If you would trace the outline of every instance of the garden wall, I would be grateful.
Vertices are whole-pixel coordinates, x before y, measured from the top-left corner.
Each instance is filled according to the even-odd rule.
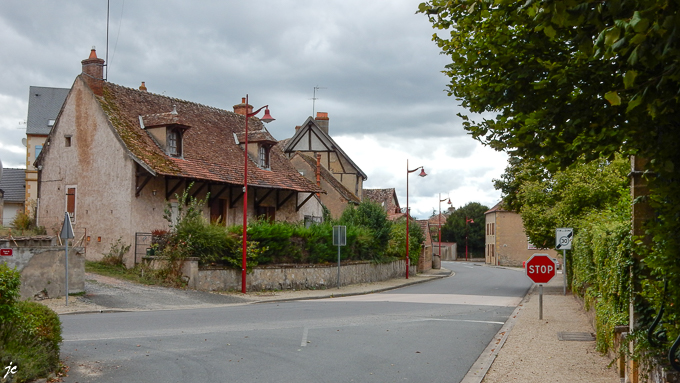
[[[337,265],[270,265],[254,267],[252,273],[247,274],[246,285],[247,291],[281,290],[300,289],[321,289],[337,287],[337,278],[338,270]],[[241,289],[241,270],[218,267],[198,268],[198,259],[193,258],[186,260],[183,270],[184,275],[188,277],[188,288],[206,291],[224,291]],[[340,284],[344,285],[382,281],[395,278],[405,278],[406,269],[404,260],[394,262],[382,264],[376,264],[369,262],[358,262],[342,263],[340,270]],[[152,262],[152,267],[160,267],[159,260],[155,257],[144,257],[145,261]],[[409,273],[416,276],[417,265],[411,265]]]
[[[0,256],[0,262],[5,263],[11,268],[15,268],[21,273],[21,285],[20,290],[21,300],[31,299],[36,296],[53,298],[65,296],[65,248],[61,246],[37,246],[34,239],[26,240],[16,239],[11,241],[5,240],[0,240],[0,248],[12,248],[13,256]],[[69,247],[69,290],[71,294],[85,291],[85,280],[84,273],[85,259],[83,247]],[[47,239],[46,244],[51,242]]]

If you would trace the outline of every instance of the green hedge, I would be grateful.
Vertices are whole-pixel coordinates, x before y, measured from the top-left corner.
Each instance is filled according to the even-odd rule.
[[[0,289],[2,316],[0,324],[0,366],[5,367],[11,365],[17,367],[16,374],[12,376],[15,382],[24,382],[44,377],[58,368],[61,338],[61,323],[57,314],[45,306],[35,302],[17,301],[20,283],[20,277],[18,272],[9,268],[4,264],[0,264]]]

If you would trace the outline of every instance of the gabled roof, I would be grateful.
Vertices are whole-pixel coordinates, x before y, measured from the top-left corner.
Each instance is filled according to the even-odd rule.
[[[242,184],[244,169],[244,148],[235,142],[234,135],[243,135],[245,128],[245,116],[233,112],[104,82],[103,97],[97,97],[103,110],[108,116],[111,126],[130,155],[138,164],[154,175],[186,178],[195,180],[234,184]],[[301,192],[323,192],[323,190],[312,183],[297,172],[279,148],[275,147],[270,151],[270,170],[260,169],[250,156],[248,171],[248,184],[256,187],[285,189]],[[144,129],[142,125],[147,120],[152,123],[166,123],[172,120],[190,128],[184,133],[182,158],[169,157]],[[251,130],[271,142],[276,142],[258,118],[250,118],[249,123],[249,136]]]
[[[5,193],[3,198],[5,202],[21,203],[25,201],[25,169],[7,168],[2,168],[2,177],[0,180],[0,189]]]
[[[357,204],[361,203],[358,197],[353,194],[332,175],[328,170],[321,166],[320,169],[320,176],[327,182],[344,198],[348,201]],[[309,165],[311,169],[316,169],[316,160],[313,158],[297,151],[294,156],[299,156],[303,160]]]
[[[33,135],[48,135],[52,127],[49,125],[49,121],[56,119],[70,90],[69,88],[57,88],[30,86],[29,91],[28,108],[28,112],[26,124],[26,133]]]
[[[297,129],[294,135],[287,142],[284,148],[284,153],[293,153],[299,150],[296,148],[301,140],[311,134],[314,139],[312,150],[317,152],[336,151],[340,155],[357,170],[364,180],[367,180],[367,176],[351,159],[331,137],[319,127],[315,119],[310,116],[301,127]]]
[[[441,225],[444,225],[446,221],[450,214],[443,212],[442,214],[441,212],[441,219],[440,217],[440,214],[436,214],[428,219],[429,223],[432,225],[438,226],[441,220]]]
[[[502,200],[499,202],[490,209],[484,213],[486,214],[499,211],[508,211],[503,208],[503,202]]]
[[[397,209],[400,209],[395,189],[393,188],[389,188],[385,189],[363,189],[363,198],[370,201],[374,202],[384,207],[388,214],[397,214]]]

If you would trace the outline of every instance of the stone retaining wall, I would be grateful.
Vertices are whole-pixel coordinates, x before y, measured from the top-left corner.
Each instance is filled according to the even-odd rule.
[[[338,270],[337,265],[271,265],[255,267],[251,273],[247,274],[246,283],[247,291],[283,290],[296,289],[321,289],[337,287]],[[186,260],[183,269],[183,274],[188,277],[188,288],[206,291],[224,291],[241,289],[241,270],[219,267],[198,268],[198,259],[193,258]],[[405,260],[383,264],[374,264],[370,262],[358,262],[342,263],[340,270],[340,285],[375,282],[406,276]],[[144,257],[145,262],[151,262],[152,267],[160,267],[163,261],[156,257]],[[411,265],[410,274],[415,275],[417,271],[417,266]]]
[[[0,262],[5,263],[11,268],[16,268],[21,274],[21,286],[20,290],[21,300],[31,299],[37,296],[41,298],[53,298],[65,296],[65,248],[56,246],[34,246],[28,247],[18,246],[11,246],[14,255],[0,257]],[[84,272],[85,262],[84,249],[80,247],[69,247],[69,290],[71,294],[84,292]]]

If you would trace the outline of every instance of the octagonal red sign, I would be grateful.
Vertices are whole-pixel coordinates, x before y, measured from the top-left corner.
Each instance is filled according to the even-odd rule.
[[[535,283],[544,284],[542,283],[547,283],[555,276],[556,270],[556,266],[553,260],[546,254],[535,254],[526,262],[525,271],[527,276]]]

